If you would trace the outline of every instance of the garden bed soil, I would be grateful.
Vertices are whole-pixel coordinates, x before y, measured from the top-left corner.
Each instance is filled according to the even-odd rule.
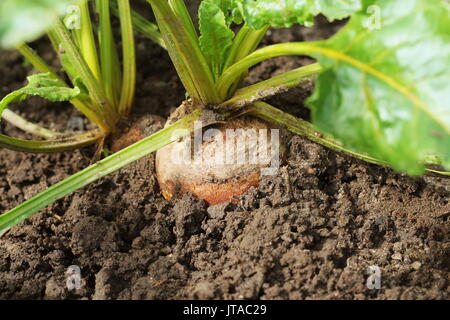
[[[154,155],[149,156],[49,206],[0,237],[0,299],[450,299],[450,225],[449,181],[432,178],[409,178],[387,169],[364,163],[322,147],[299,136],[293,136],[288,143],[289,149],[286,162],[275,177],[265,178],[259,188],[253,188],[237,202],[210,207],[190,194],[168,202],[161,196],[154,172]],[[39,155],[0,150],[0,213],[10,209],[39,192],[91,164],[95,148],[89,147],[79,151],[48,155]],[[149,130],[153,132],[161,128],[170,112],[182,102],[184,91],[166,53],[147,39],[139,38],[137,48],[139,72],[135,116],[150,115]],[[32,97],[16,109],[29,119],[55,129],[64,130],[79,114],[66,104],[54,104]],[[0,55],[0,96],[21,86],[30,69],[16,52],[2,51]],[[265,43],[327,38],[340,26],[319,21],[314,29],[297,28],[273,31]],[[288,57],[271,60],[256,67],[247,81],[251,83],[310,62],[307,58]],[[309,114],[303,103],[313,87],[309,84],[272,99],[271,103],[307,119]],[[68,266],[80,266],[83,287],[79,290],[69,291],[66,284]],[[366,285],[367,267],[377,265],[381,271],[381,290],[370,290]],[[44,41],[34,44],[49,62],[55,59]],[[3,132],[19,137],[28,137],[3,121],[0,125]]]

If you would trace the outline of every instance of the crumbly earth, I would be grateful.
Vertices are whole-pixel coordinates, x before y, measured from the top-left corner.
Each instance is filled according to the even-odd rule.
[[[450,210],[448,180],[409,178],[386,169],[363,163],[324,148],[298,136],[290,138],[288,158],[275,177],[265,178],[259,188],[253,188],[235,204],[230,203],[209,207],[190,195],[168,202],[160,194],[154,173],[154,155],[149,156],[53,204],[0,237],[0,299],[450,299]],[[91,147],[80,151],[51,155],[31,155],[0,149],[0,213],[9,209],[90,164],[95,149]],[[139,84],[135,109],[137,115],[153,115],[150,131],[158,130],[169,113],[182,102],[184,92],[165,52],[144,38],[138,42]],[[54,105],[33,97],[16,108],[28,118],[56,129],[64,130],[79,114],[66,104]],[[0,55],[0,96],[22,85],[29,70],[17,53],[2,51]],[[274,30],[265,43],[329,37],[338,27],[320,22],[315,29]],[[254,82],[307,63],[307,58],[283,58],[272,60],[256,67],[247,81]],[[309,115],[302,102],[312,89],[306,85],[274,99],[272,103],[306,119]],[[81,269],[82,286],[80,290],[69,291],[66,286],[67,270],[73,264]],[[381,272],[381,290],[371,290],[366,287],[367,267],[377,265]],[[20,137],[27,136],[1,121],[1,131]],[[44,42],[35,44],[49,62],[54,59]]]

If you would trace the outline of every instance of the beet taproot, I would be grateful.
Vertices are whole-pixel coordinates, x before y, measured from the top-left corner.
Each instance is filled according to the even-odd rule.
[[[285,151],[284,140],[280,133],[280,129],[264,121],[249,115],[245,115],[202,129],[200,123],[194,133],[159,150],[156,155],[156,173],[163,196],[169,200],[174,196],[189,192],[211,205],[229,201],[236,201],[236,197],[245,194],[251,187],[259,185],[263,174],[275,174]],[[169,119],[166,125],[171,124],[183,114],[184,110],[177,110]]]

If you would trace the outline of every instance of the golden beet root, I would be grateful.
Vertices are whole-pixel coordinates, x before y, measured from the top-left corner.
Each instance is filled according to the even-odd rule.
[[[259,185],[262,175],[271,172],[261,171],[272,166],[276,171],[285,149],[278,129],[266,122],[250,116],[245,116],[229,120],[224,123],[197,130],[192,134],[159,150],[156,155],[156,170],[157,176],[163,196],[169,200],[174,196],[189,192],[213,205],[228,201],[235,201],[237,196],[244,194],[253,186]]]

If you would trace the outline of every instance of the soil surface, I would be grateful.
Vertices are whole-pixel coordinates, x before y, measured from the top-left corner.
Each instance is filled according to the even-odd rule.
[[[167,202],[161,195],[154,173],[154,155],[149,156],[53,204],[0,237],[0,299],[450,299],[450,210],[448,182],[435,183],[435,179],[410,178],[376,166],[363,163],[324,148],[296,135],[290,139],[287,159],[277,176],[264,179],[260,186],[252,189],[235,204],[229,203],[211,207],[190,195]],[[50,155],[39,155],[0,150],[0,212],[4,212],[48,187],[89,165],[95,150],[90,147],[79,151]],[[151,131],[159,130],[170,112],[182,102],[184,91],[166,53],[147,39],[139,38],[138,45],[139,87],[134,111],[136,115],[152,115]],[[81,115],[67,104],[54,104],[32,97],[15,108],[29,119],[52,128],[63,130]],[[2,51],[0,55],[0,97],[21,86],[30,70],[18,53]],[[334,33],[340,25],[331,25],[320,19],[314,29],[274,30],[264,42],[297,41],[326,38]],[[254,69],[247,82],[251,83],[310,62],[307,58],[280,58],[261,64]],[[310,84],[270,100],[273,104],[304,118],[310,116],[302,101],[312,92]],[[66,285],[68,267],[74,265],[81,269],[82,289],[69,291]],[[381,272],[381,290],[370,290],[366,285],[367,267],[377,265]],[[49,62],[55,60],[45,40],[34,44]],[[18,137],[28,137],[3,121],[1,131]]]

